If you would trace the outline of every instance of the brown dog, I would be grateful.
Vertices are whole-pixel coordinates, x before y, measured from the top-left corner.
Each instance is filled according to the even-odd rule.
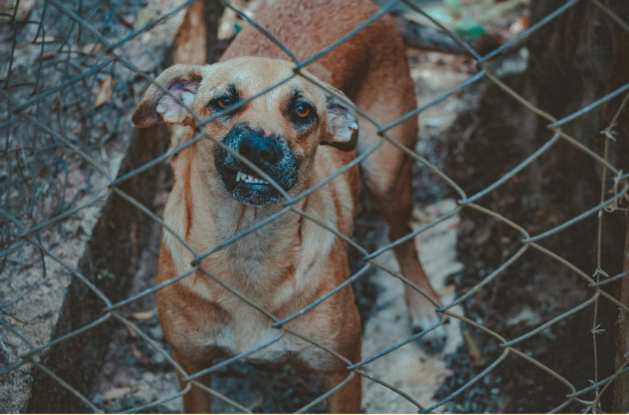
[[[234,111],[225,110],[293,75],[294,65],[283,51],[253,27],[245,27],[225,53],[221,63],[213,65],[175,65],[164,72],[156,80],[203,118],[220,115],[202,128],[233,151],[229,152],[206,138],[183,150],[174,162],[175,184],[164,213],[164,221],[198,253],[206,252],[282,210],[282,194],[233,153],[243,155],[293,198],[323,180],[381,141],[374,126],[357,115],[343,98],[343,94],[384,126],[416,108],[415,92],[401,38],[391,18],[384,16],[314,62],[302,73],[322,80],[333,94],[298,75]],[[281,320],[323,296],[349,278],[346,243],[325,228],[291,210],[265,226],[201,260],[201,267]],[[213,359],[238,355],[274,339],[279,333],[269,318],[199,271],[157,291],[159,320],[177,361],[189,375],[209,367]],[[255,19],[303,60],[320,51],[375,14],[379,9],[368,0],[280,0],[259,9]],[[388,142],[359,164],[367,193],[390,225],[390,239],[396,240],[408,234],[413,201],[411,178],[412,158]],[[349,285],[285,326],[356,362],[361,359],[360,321]],[[292,205],[343,234],[351,237],[360,188],[359,170],[353,167],[321,188]],[[252,362],[288,362],[319,374],[328,390],[348,377],[347,363],[296,335],[286,334],[278,341],[246,357]],[[132,117],[138,127],[148,127],[161,121],[174,125],[195,126],[196,119],[160,89],[152,85]],[[158,283],[164,282],[191,269],[193,254],[169,232],[165,232],[159,262]],[[412,239],[394,248],[404,276],[438,299],[420,264]],[[417,292],[407,287],[406,297],[412,329],[427,328],[438,321],[433,305]],[[330,410],[336,413],[361,412],[361,378],[357,375],[331,397]],[[387,132],[387,136],[412,150],[418,135],[417,117],[412,117]],[[185,412],[210,412],[210,396],[195,386],[184,398]],[[442,326],[426,335],[431,342],[443,341],[445,332]],[[209,375],[197,379],[209,385]]]

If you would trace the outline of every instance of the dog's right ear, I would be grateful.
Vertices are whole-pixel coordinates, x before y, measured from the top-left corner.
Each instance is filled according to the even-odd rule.
[[[354,150],[357,144],[358,136],[358,121],[357,116],[349,101],[342,92],[326,84],[328,89],[335,91],[337,94],[329,94],[326,98],[329,132],[328,136],[321,141],[321,145],[329,145],[337,148],[343,151],[350,151]]]
[[[132,117],[132,121],[137,127],[146,128],[163,121],[169,124],[175,124],[192,125],[195,119],[188,110],[175,101],[172,97],[159,88],[155,84],[151,84],[145,94],[144,98],[137,107]],[[203,78],[203,65],[175,65],[168,69],[158,76],[155,82],[162,86],[181,101],[188,106],[192,103]]]

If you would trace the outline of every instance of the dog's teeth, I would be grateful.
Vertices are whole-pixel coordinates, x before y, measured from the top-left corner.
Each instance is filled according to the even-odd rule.
[[[268,182],[262,179],[260,179],[254,176],[246,174],[242,172],[238,172],[236,178],[236,182],[244,181],[246,183],[253,183],[268,184]]]

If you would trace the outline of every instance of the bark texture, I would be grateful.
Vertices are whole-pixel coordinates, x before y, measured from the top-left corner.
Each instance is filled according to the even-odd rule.
[[[560,119],[585,107],[629,82],[629,32],[592,1],[583,0],[520,44],[529,51],[528,68],[522,73],[505,77],[503,81],[535,106]],[[533,236],[567,221],[599,204],[603,169],[593,158],[570,143],[561,140],[513,179],[480,200],[481,204],[521,224]],[[470,194],[480,191],[507,173],[552,137],[547,120],[531,112],[495,85],[488,82],[477,109],[461,122],[461,131],[449,138],[452,152],[448,173]],[[521,348],[568,379],[578,389],[590,386],[589,380],[600,380],[612,374],[625,363],[629,334],[627,316],[619,315],[618,307],[600,297],[597,322],[604,331],[597,336],[598,375],[595,375],[592,333],[593,308],[589,307],[553,326],[547,331],[554,337],[538,335],[522,344]],[[482,317],[497,321],[493,327],[508,338],[526,333],[519,328],[501,326],[500,319],[508,318],[524,305],[531,307],[545,322],[572,308],[594,295],[586,282],[568,268],[547,256],[529,252],[506,271],[494,291],[499,295],[479,294],[477,301],[483,301]],[[484,215],[466,209],[462,218],[459,253],[463,262],[471,265],[463,278],[477,282],[479,273],[504,262],[520,237]],[[627,93],[623,93],[564,125],[562,129],[580,143],[602,156],[606,139],[609,146],[608,161],[623,172],[629,171],[629,108],[625,107],[613,127],[615,142],[600,133],[608,127]],[[494,373],[510,380],[500,387],[517,398],[525,387],[531,400],[512,398],[499,409],[521,412],[547,411],[564,401],[567,390],[543,373],[528,372],[529,367],[507,360]],[[593,215],[539,243],[592,276],[597,267],[598,216]],[[601,268],[611,276],[623,272],[626,229],[624,214],[603,212]],[[629,374],[624,374],[603,394],[602,403],[604,411],[629,412]],[[531,26],[564,4],[566,0],[531,0]],[[620,19],[629,23],[629,2],[598,0]],[[604,286],[617,298],[629,291],[625,280],[622,288],[620,283]],[[605,199],[612,197],[614,173],[607,171]],[[564,410],[581,411],[582,405],[574,405]]]

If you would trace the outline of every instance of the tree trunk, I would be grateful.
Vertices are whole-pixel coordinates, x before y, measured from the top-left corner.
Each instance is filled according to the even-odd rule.
[[[629,32],[594,3],[599,1],[621,20],[629,23],[629,2],[613,0],[583,0],[534,33],[522,44],[529,52],[528,67],[523,73],[506,77],[503,81],[535,106],[560,119],[592,103],[629,82]],[[514,220],[533,235],[546,231],[600,204],[602,165],[572,144],[561,140],[517,176],[480,200],[481,204]],[[450,139],[453,152],[447,171],[470,195],[483,189],[504,175],[549,140],[554,133],[547,128],[548,120],[534,114],[495,85],[488,83],[477,110],[469,118],[479,117],[471,126],[463,123]],[[522,350],[535,350],[534,357],[568,379],[578,390],[590,385],[589,380],[600,380],[611,375],[623,365],[629,339],[627,316],[619,316],[619,308],[601,296],[599,300],[598,322],[605,331],[597,336],[598,371],[595,378],[592,339],[593,308],[589,307],[551,327],[555,340],[542,347],[544,336],[538,336],[522,346]],[[594,291],[569,269],[546,256],[528,253],[499,277],[510,281],[508,289],[503,283],[496,303],[487,305],[486,317],[499,319],[514,313],[524,304],[531,306],[545,322],[591,297]],[[562,126],[562,130],[590,149],[603,156],[605,141],[609,140],[608,163],[625,172],[629,171],[629,104],[621,111],[613,128],[616,140],[611,140],[600,132],[607,129],[625,97],[625,92]],[[592,216],[539,242],[591,276],[597,268],[598,216]],[[492,236],[486,246],[461,247],[462,261],[476,265],[465,271],[471,274],[498,265],[504,251],[503,230],[484,215],[465,209],[460,240],[474,240],[489,229]],[[513,395],[532,384],[539,389],[538,399],[508,404],[506,410],[527,412],[546,411],[565,400],[566,390],[543,383],[549,381],[542,377],[532,379],[507,363],[495,373],[509,375]],[[611,276],[623,272],[626,230],[625,217],[620,211],[610,213],[603,211],[601,269]],[[627,413],[629,409],[629,372],[616,379],[613,393],[610,387],[602,397],[603,410]],[[567,0],[531,0],[531,26],[564,4]],[[516,328],[496,323],[495,329],[507,337],[520,334]],[[607,171],[605,200],[613,196],[614,173]],[[621,286],[620,282],[604,286],[615,298],[620,298]],[[623,281],[622,293],[629,293],[629,281]],[[580,406],[570,406],[566,410],[582,410]],[[593,394],[581,398],[594,398]]]
[[[591,1],[583,1],[560,17],[556,23],[544,29],[540,36],[534,36],[531,41],[531,66],[528,74],[532,87],[536,104],[556,117],[563,117],[589,104],[629,82],[629,32]],[[568,178],[566,204],[571,217],[595,205],[595,198],[591,197],[591,190],[599,193],[602,167],[588,156],[572,147],[570,151],[565,153]],[[611,100],[580,118],[566,125],[565,130],[579,141],[602,155],[605,141],[610,139],[600,132],[608,128],[626,93]],[[625,242],[626,233],[625,215],[617,212],[604,215],[602,257],[602,268],[611,276],[629,269],[629,262],[625,256],[629,247]],[[616,134],[616,140],[609,142],[609,162],[625,172],[629,169],[629,147],[628,143],[629,121],[629,108],[624,108],[612,129]],[[629,345],[629,325],[626,313],[612,306],[605,300],[600,300],[610,312],[600,317],[612,321],[617,319],[615,365],[616,371],[624,367]],[[613,413],[627,413],[629,409],[629,377],[625,373],[615,380],[613,395]],[[601,0],[602,4],[624,22],[629,22],[629,3],[610,0]],[[565,1],[538,0],[532,3],[533,19],[544,16]],[[620,290],[618,286],[612,288],[613,294],[619,295],[625,305],[629,305],[629,282],[623,278]],[[601,346],[611,352],[607,357],[599,353],[600,359],[609,359],[615,343]],[[613,177],[608,171],[606,189],[611,188]],[[538,131],[544,131],[544,121],[538,119]],[[590,191],[583,189],[581,182],[585,177]],[[594,269],[597,264],[591,264],[588,269]],[[599,375],[599,380],[611,372]],[[611,193],[606,193],[605,198],[611,197]]]

